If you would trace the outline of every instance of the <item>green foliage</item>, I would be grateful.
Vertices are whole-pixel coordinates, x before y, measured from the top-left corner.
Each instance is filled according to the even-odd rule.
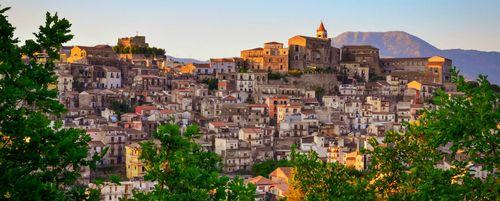
[[[118,117],[122,116],[120,115],[126,113],[131,112],[133,111],[131,107],[130,108],[130,104],[124,101],[112,101],[111,104],[111,109],[116,113]]]
[[[348,75],[346,71],[347,70],[341,70],[337,75],[337,80],[338,80],[343,83],[347,81],[348,77]]]
[[[39,32],[34,34],[37,40],[27,40],[23,47],[17,46],[18,41],[13,34],[14,28],[8,21],[5,12],[10,8],[0,8],[0,147],[0,193],[1,199],[24,200],[61,200],[76,199],[80,200],[88,198],[83,187],[74,184],[80,175],[80,168],[87,166],[93,167],[98,156],[93,157],[93,161],[87,159],[88,148],[87,144],[91,139],[83,130],[75,129],[62,129],[62,121],[53,121],[66,111],[63,105],[57,101],[57,91],[47,88],[51,84],[56,83],[57,78],[54,72],[54,60],[58,59],[58,52],[62,45],[73,37],[69,29],[71,25],[65,18],[61,19],[56,15],[46,14],[46,23],[39,27]],[[36,61],[35,53],[45,52],[48,56],[47,61],[43,63]],[[27,56],[28,60],[21,60],[22,55]]]
[[[287,76],[285,75],[280,74],[282,73],[274,72],[269,72],[268,75],[268,79],[271,80],[281,80],[279,79],[284,78]]]
[[[289,69],[288,74],[291,76],[298,77],[302,77],[301,76],[304,72],[300,70],[294,69],[290,70]]]
[[[370,73],[369,76],[369,81],[372,82],[383,80],[385,80],[385,77],[377,75],[373,73]]]
[[[112,174],[114,175],[111,175],[109,178],[110,182],[114,183],[115,184],[120,185],[121,183],[121,181],[120,176],[116,175]]]
[[[114,46],[113,49],[116,53],[121,54],[143,54],[147,56],[151,55],[158,56],[165,55],[165,50],[161,48],[151,47],[142,47],[132,46],[131,48],[118,45],[116,46]]]
[[[323,68],[313,67],[315,68],[307,68],[303,70],[303,73],[312,74],[320,74],[333,73],[335,70],[332,68],[331,67]]]
[[[218,79],[214,78],[207,78],[203,80],[203,84],[204,83],[208,85],[208,89],[211,91],[219,89],[218,88]]]
[[[324,88],[320,86],[313,86],[313,90],[315,91],[315,95],[318,101],[322,99],[322,98],[325,94],[326,93]]]
[[[249,69],[248,67],[242,67],[238,69],[238,72],[241,73],[246,73],[250,70]]]
[[[355,76],[356,81],[359,82],[365,82],[365,78],[360,76],[357,74]]]
[[[167,124],[159,127],[158,131],[153,135],[159,142],[148,141],[141,144],[142,150],[141,158],[145,163],[147,173],[144,179],[156,181],[159,183],[152,192],[146,193],[137,192],[134,196],[136,200],[219,200],[229,198],[232,200],[254,200],[255,186],[251,185],[245,185],[242,180],[237,178],[233,180],[219,175],[220,166],[221,159],[214,153],[201,150],[200,146],[194,142],[195,138],[199,137],[199,130],[197,126],[188,126],[183,133],[180,130],[179,126],[174,124]]]
[[[384,199],[410,200],[427,200],[438,197],[447,200],[495,200],[498,196],[497,173],[494,172],[498,167],[499,161],[496,153],[498,149],[498,125],[500,114],[498,103],[498,95],[494,94],[491,86],[484,76],[480,76],[477,86],[467,83],[462,76],[458,76],[458,72],[453,71],[453,80],[464,95],[451,97],[442,91],[437,92],[433,101],[437,109],[424,110],[418,122],[406,125],[407,129],[406,133],[390,132],[386,134],[385,142],[386,146],[380,146],[374,140],[370,143],[376,148],[372,152],[372,177],[374,181],[373,189]],[[482,180],[472,176],[469,166],[471,164],[482,164],[484,170],[490,173],[486,179]],[[448,170],[435,167],[445,158],[452,167]],[[449,152],[438,151],[438,148],[449,147]]]
[[[291,155],[293,167],[293,175],[291,183],[290,182],[291,199],[296,200],[374,200],[375,196],[374,192],[370,190],[367,190],[368,184],[367,180],[362,177],[360,172],[337,163],[328,163],[320,160],[315,152],[303,153],[299,153],[293,150]]]
[[[471,200],[498,200],[500,190],[496,171],[499,167],[499,160],[497,156],[498,146],[498,127],[500,119],[499,98],[491,85],[484,76],[480,76],[476,84],[468,82],[453,69],[453,79],[463,96],[450,96],[442,91],[437,92],[433,101],[435,108],[421,111],[421,116],[416,122],[403,124],[406,130],[402,132],[391,131],[386,133],[384,143],[380,144],[374,139],[370,139],[370,143],[375,149],[367,152],[371,157],[371,165],[366,174],[347,169],[335,163],[329,164],[320,161],[315,153],[303,154],[292,153],[292,161],[295,172],[293,176],[290,195],[295,199],[318,200]],[[482,170],[489,173],[487,177],[482,179],[474,176],[470,164],[478,164],[482,166]],[[444,158],[449,164],[449,168],[442,168]]]
[[[258,175],[266,177],[273,171],[277,168],[280,167],[290,167],[291,165],[290,161],[286,160],[275,160],[269,159],[271,160],[266,160],[259,163],[254,164],[252,167],[252,171],[254,175]]]

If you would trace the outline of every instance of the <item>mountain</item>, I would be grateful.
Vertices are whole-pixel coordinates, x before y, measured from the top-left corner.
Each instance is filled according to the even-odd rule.
[[[167,55],[166,56],[166,57],[178,62],[185,63],[208,63],[208,61],[203,61],[195,59],[189,58],[179,58]]]
[[[371,45],[379,49],[381,57],[427,57],[439,55],[453,60],[453,65],[457,67],[463,75],[470,79],[474,79],[480,74],[488,75],[490,82],[500,85],[500,52],[490,52],[474,50],[452,49],[440,49],[413,35],[400,31],[392,31],[388,32],[345,32],[332,39],[332,45],[339,47],[343,45]]]

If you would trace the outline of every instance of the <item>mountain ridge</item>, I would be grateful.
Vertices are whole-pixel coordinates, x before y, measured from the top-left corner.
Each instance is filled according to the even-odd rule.
[[[166,55],[166,57],[175,61],[183,63],[208,63],[208,61],[204,61],[192,58],[181,58],[169,55]]]

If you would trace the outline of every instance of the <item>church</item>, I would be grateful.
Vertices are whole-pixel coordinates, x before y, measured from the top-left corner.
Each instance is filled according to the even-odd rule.
[[[299,35],[293,37],[288,40],[289,52],[289,69],[296,69],[301,70],[309,68],[334,68],[339,65],[340,57],[340,50],[336,48],[331,45],[331,40],[328,36],[327,31],[324,26],[322,21],[316,32],[316,37],[312,37]]]

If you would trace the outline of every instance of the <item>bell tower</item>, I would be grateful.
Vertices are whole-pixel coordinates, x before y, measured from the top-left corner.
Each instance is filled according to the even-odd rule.
[[[323,22],[321,22],[317,30],[317,32],[316,37],[319,38],[326,39],[328,38],[327,34],[327,30],[325,28],[323,24]]]

